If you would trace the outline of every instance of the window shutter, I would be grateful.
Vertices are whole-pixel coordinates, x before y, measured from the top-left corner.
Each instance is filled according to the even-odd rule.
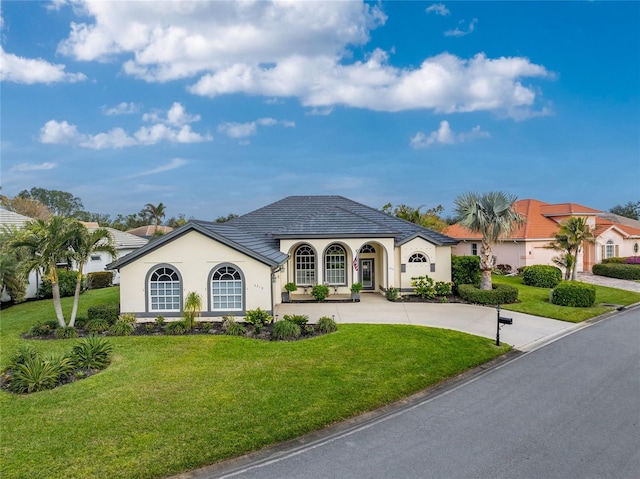
[[[615,257],[619,257],[619,245],[615,245]]]
[[[601,263],[606,257],[606,247],[607,246],[603,245],[601,247]]]

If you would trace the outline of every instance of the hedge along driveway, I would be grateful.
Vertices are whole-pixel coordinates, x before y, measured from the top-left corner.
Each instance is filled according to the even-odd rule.
[[[188,470],[241,454],[312,431],[398,399],[507,352],[508,347],[496,348],[491,340],[453,331],[413,326],[341,324],[338,332],[309,340],[293,342],[270,342],[223,336],[171,336],[110,338],[115,350],[112,366],[95,376],[51,390],[21,397],[0,391],[0,420],[1,453],[0,478],[38,477],[59,478],[77,477],[154,478]],[[65,351],[76,341],[24,341],[17,335],[37,321],[49,318],[53,311],[50,301],[22,305],[2,312],[2,365],[19,344],[30,343],[45,351]],[[117,300],[117,288],[114,294],[101,290],[81,295],[81,313],[97,300]]]
[[[596,300],[594,306],[587,308],[558,306],[550,303],[549,298],[550,288],[539,288],[523,285],[521,277],[493,276],[493,282],[497,284],[507,284],[517,287],[519,291],[518,297],[519,303],[502,305],[504,309],[576,323],[595,317],[615,309],[611,306],[603,306],[603,304],[628,305],[640,302],[640,293],[633,292],[596,285]]]

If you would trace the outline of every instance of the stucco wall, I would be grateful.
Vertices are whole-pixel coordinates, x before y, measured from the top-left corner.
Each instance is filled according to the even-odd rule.
[[[272,285],[270,267],[231,248],[215,241],[195,231],[191,231],[159,247],[120,269],[121,296],[121,312],[132,312],[140,316],[154,317],[161,314],[168,317],[179,316],[179,313],[166,313],[147,310],[147,289],[146,278],[148,273],[158,265],[167,264],[175,268],[182,277],[182,288],[183,298],[191,291],[200,294],[203,300],[203,308],[202,317],[218,317],[220,313],[211,311],[211,301],[209,297],[208,280],[210,273],[215,267],[224,263],[230,263],[242,272],[244,279],[244,294],[245,310],[260,308],[267,310],[272,310],[271,293]],[[241,315],[241,311],[233,314]]]
[[[597,239],[595,251],[596,259],[599,264],[603,260],[602,247],[607,244],[608,241],[613,241],[613,244],[618,246],[618,256],[622,257],[631,256],[638,256],[640,253],[634,252],[634,245],[637,243],[640,247],[640,238],[626,238],[615,229],[611,228],[603,232]]]

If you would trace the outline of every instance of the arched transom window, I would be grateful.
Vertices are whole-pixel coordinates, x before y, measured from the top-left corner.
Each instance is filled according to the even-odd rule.
[[[375,253],[376,251],[374,246],[370,244],[364,244],[360,249],[360,253]]]
[[[316,258],[314,250],[310,247],[306,245],[302,245],[296,250],[295,257],[295,282],[299,285],[311,285],[315,282]]]
[[[243,306],[243,289],[244,291],[242,276],[238,270],[231,266],[224,266],[219,268],[213,273],[211,282],[212,306],[213,310],[229,311],[234,310],[242,310]]]
[[[150,276],[149,283],[150,307],[151,311],[180,311],[181,284],[179,275],[173,268],[167,267],[161,267],[154,270]]]
[[[325,257],[325,281],[332,285],[341,285],[346,284],[346,254],[344,248],[339,245],[332,245],[326,250]]]
[[[411,255],[408,261],[410,263],[428,263],[427,259],[425,255],[421,253],[413,253],[415,254]]]

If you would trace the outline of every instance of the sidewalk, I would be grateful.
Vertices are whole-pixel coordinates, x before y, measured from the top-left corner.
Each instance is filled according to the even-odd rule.
[[[315,322],[322,316],[333,317],[337,324],[354,323],[381,324],[405,324],[445,328],[496,339],[497,312],[494,307],[489,307],[455,303],[408,303],[387,301],[382,295],[375,293],[363,293],[361,303],[290,303],[278,305],[275,312],[280,318],[286,314],[307,314],[311,322]],[[511,345],[518,350],[525,351],[533,349],[556,337],[560,336],[581,325],[504,310],[500,315],[513,318],[513,324],[504,326],[500,333],[500,341]]]

